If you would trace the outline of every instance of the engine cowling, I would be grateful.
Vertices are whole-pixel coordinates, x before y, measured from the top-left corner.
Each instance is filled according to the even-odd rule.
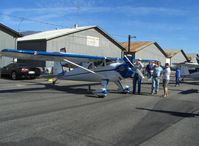
[[[132,77],[133,73],[134,75],[134,70],[127,65],[129,64],[123,64],[119,65],[116,69],[116,70],[119,74],[120,72],[120,74],[123,78],[127,78]]]

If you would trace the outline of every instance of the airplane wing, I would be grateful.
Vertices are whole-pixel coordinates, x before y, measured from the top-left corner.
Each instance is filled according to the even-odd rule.
[[[193,72],[195,73],[190,74],[190,77],[194,79],[199,79],[199,71],[197,72]]]
[[[195,63],[188,63],[184,64],[181,66],[185,66],[189,68],[199,68],[199,64]]]
[[[173,63],[173,65],[178,66],[184,66],[190,68],[199,68],[199,64],[197,63]]]
[[[25,50],[7,49],[3,49],[0,53],[1,56],[3,56],[15,58],[27,60],[32,60],[55,61],[64,61],[64,59],[69,60],[74,63],[78,64],[82,63],[87,62],[101,61],[106,59],[113,60],[117,60],[117,58],[106,57],[102,56],[98,56],[82,55],[69,53],[55,52],[49,52],[39,51]]]

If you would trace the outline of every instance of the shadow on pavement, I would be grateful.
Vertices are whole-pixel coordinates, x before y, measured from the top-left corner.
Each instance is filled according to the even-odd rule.
[[[190,90],[186,90],[178,93],[179,94],[186,94],[199,93],[199,90],[195,89],[188,89]]]
[[[35,91],[42,90],[51,89],[64,92],[68,93],[79,94],[84,94],[89,95],[87,94],[92,94],[91,90],[88,89],[91,88],[93,86],[99,85],[98,83],[90,84],[85,84],[73,85],[61,86],[49,84],[46,84],[38,83],[38,85],[43,85],[43,87],[28,88],[14,89],[0,90],[0,93],[15,93],[20,92]]]
[[[191,113],[179,112],[171,111],[161,110],[157,110],[145,108],[137,108],[135,109],[142,110],[148,110],[146,111],[156,112],[168,114],[181,117],[187,118],[188,117],[192,117],[199,116],[199,114]]]
[[[193,102],[181,101],[166,99],[165,100],[161,100],[157,102],[153,109],[139,107],[135,108],[139,110],[144,110],[148,111],[144,117],[135,125],[130,129],[130,127],[126,132],[115,145],[119,146],[123,145],[127,146],[137,146],[143,143],[149,139],[160,133],[166,129],[170,127],[179,121],[185,118],[191,118],[197,116],[199,116],[199,114],[194,114],[193,112],[197,111],[199,108],[198,104]]]

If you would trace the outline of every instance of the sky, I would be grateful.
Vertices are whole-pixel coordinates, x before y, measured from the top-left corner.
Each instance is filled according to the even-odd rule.
[[[128,41],[128,35],[136,36],[136,38],[132,38],[131,41],[148,41],[157,42],[162,48],[173,49],[182,49],[187,53],[199,53],[199,42],[198,38],[199,30],[199,0],[37,0],[1,0],[0,11],[0,23],[1,23],[19,32],[30,30],[37,31],[42,31],[65,28],[70,28],[77,24],[80,26],[97,25],[117,41],[120,42]]]

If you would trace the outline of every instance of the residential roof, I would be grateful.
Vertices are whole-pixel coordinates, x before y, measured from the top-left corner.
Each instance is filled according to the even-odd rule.
[[[22,35],[18,32],[12,29],[7,26],[3,25],[5,24],[0,23],[0,30],[4,31],[4,32],[9,34],[15,37],[21,37]]]
[[[30,35],[25,36],[17,39],[17,41],[28,41],[45,40],[49,40],[64,36],[75,33],[91,29],[95,29],[100,33],[105,36],[105,37],[111,41],[122,50],[123,50],[124,52],[125,48],[123,48],[120,44],[104,31],[99,27],[97,26],[86,26],[82,27],[68,28],[63,29],[51,30],[43,32],[41,32]]]
[[[166,57],[166,54],[163,49],[159,46],[157,42],[143,41],[139,41],[141,42],[131,42],[130,45],[130,52],[128,52],[128,42],[124,42],[120,44],[126,49],[126,51],[130,54],[135,53],[142,50],[147,47],[151,45],[152,44],[154,44]]]

